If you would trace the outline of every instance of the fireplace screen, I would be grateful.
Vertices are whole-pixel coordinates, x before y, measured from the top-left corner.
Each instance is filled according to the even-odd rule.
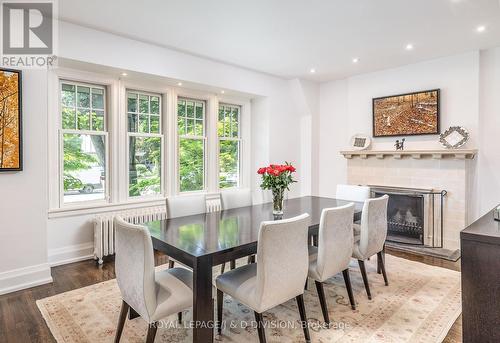
[[[419,194],[405,194],[389,193],[388,210],[388,227],[387,240],[390,241],[401,243],[424,245],[424,196]],[[378,197],[388,193],[383,193],[375,192],[375,196]]]

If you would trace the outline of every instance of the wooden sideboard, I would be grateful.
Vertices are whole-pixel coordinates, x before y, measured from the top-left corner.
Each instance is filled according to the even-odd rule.
[[[460,238],[461,242],[462,301],[463,313],[462,319],[463,333],[463,342],[467,343],[486,342],[500,342],[500,222],[494,220],[493,212],[492,210],[461,232]]]

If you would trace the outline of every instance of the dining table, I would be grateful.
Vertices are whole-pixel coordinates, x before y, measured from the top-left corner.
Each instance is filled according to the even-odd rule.
[[[317,237],[321,214],[324,209],[347,205],[350,201],[314,196],[305,196],[286,200],[284,206],[284,212],[282,216],[274,216],[272,203],[255,204],[251,206],[229,209],[220,211],[154,221],[144,223],[151,233],[154,249],[166,254],[171,258],[192,269],[193,273],[193,297],[192,320],[189,327],[193,329],[193,342],[213,342],[216,322],[214,320],[213,282],[213,267],[244,257],[256,255],[259,231],[262,222],[295,217],[304,213],[309,213],[309,237]],[[355,206],[354,220],[360,220],[363,202],[354,202]]]

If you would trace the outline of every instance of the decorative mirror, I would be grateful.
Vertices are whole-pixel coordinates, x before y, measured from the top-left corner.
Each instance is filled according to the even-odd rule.
[[[469,138],[469,132],[463,127],[457,126],[453,126],[448,128],[444,133],[440,134],[440,143],[445,147],[449,149],[456,149],[461,147],[466,144]]]
[[[367,149],[370,145],[371,144],[371,140],[370,136],[363,134],[357,134],[351,137],[351,148],[354,150],[363,150]]]

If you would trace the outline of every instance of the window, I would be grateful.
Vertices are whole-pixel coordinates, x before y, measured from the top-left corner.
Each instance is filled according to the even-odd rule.
[[[223,189],[226,188],[238,187],[240,182],[240,144],[241,140],[240,135],[240,119],[241,107],[227,104],[219,104],[218,124],[217,128],[219,140],[219,188]]]
[[[179,98],[177,109],[177,127],[179,139],[178,157],[179,161],[179,188],[180,192],[204,190],[205,186],[205,105],[206,102],[192,99]]]
[[[162,193],[162,145],[163,137],[162,133],[161,104],[160,95],[149,94],[133,91],[127,91],[127,109],[128,131],[128,166],[129,174],[128,193],[130,197],[157,195]]]
[[[63,197],[63,203],[69,203],[82,201],[101,200],[106,199],[107,149],[106,114],[106,89],[101,86],[61,81],[60,86],[61,141],[62,147],[62,178],[61,182]]]

